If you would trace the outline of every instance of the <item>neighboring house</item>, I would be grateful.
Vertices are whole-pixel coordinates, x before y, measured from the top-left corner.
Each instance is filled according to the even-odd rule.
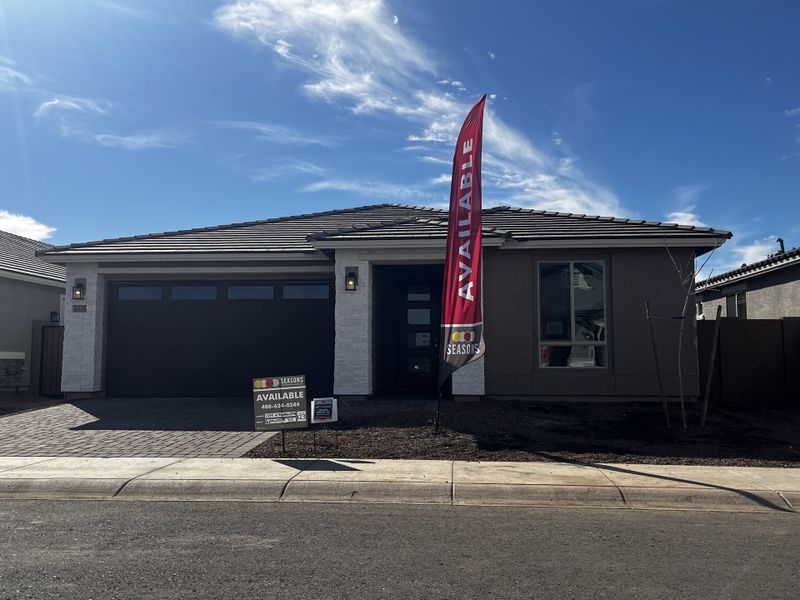
[[[696,284],[696,295],[698,314],[701,318],[714,319],[718,305],[722,306],[721,316],[755,319],[777,319],[785,317],[800,317],[800,248],[793,248],[786,252],[783,247],[783,240],[778,239],[780,250],[765,259],[722,274],[711,277]]]
[[[41,258],[68,268],[62,389],[71,394],[124,397],[248,396],[253,376],[307,374],[310,395],[366,396],[379,393],[436,392],[442,276],[447,223],[446,211],[408,206],[383,204],[244,223],[75,244],[41,251]],[[452,379],[453,395],[593,399],[653,399],[659,392],[644,305],[649,299],[657,316],[679,315],[685,299],[672,259],[682,264],[722,244],[731,233],[708,228],[500,207],[483,211],[485,358],[456,372]],[[677,395],[677,322],[666,318],[656,322],[668,395]],[[694,319],[683,344],[683,378],[687,395],[697,395],[699,387]]]
[[[41,324],[59,321],[64,292],[65,267],[46,262],[36,256],[36,252],[48,249],[49,245],[0,230],[0,389],[37,389],[38,362],[40,346]]]

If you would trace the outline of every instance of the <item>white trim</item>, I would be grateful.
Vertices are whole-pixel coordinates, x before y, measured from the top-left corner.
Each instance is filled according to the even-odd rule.
[[[66,285],[64,280],[60,281],[53,279],[41,277],[19,273],[2,269],[0,269],[0,277],[10,279],[31,283],[50,286],[64,289]]]
[[[266,262],[295,260],[300,261],[329,261],[329,257],[323,253],[315,250],[305,252],[289,251],[269,251],[257,250],[241,252],[218,252],[214,253],[200,252],[166,252],[162,251],[154,252],[82,252],[63,250],[56,254],[49,254],[39,255],[40,259],[53,264],[97,262],[113,263],[118,262],[198,262],[202,261],[217,262],[258,261]]]
[[[473,327],[478,326],[483,324],[482,320],[481,322],[471,323],[449,324],[441,324],[441,327]]]
[[[215,274],[224,277],[236,274],[273,274],[296,273],[314,273],[331,274],[335,272],[334,265],[305,266],[276,266],[254,267],[238,266],[224,267],[220,266],[210,267],[122,267],[98,267],[98,273],[105,274],[136,275],[134,274],[151,275]]]

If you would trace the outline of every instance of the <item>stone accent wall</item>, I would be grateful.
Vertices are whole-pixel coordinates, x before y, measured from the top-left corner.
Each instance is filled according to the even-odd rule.
[[[452,392],[454,396],[481,396],[485,394],[484,366],[485,362],[484,357],[461,368],[452,374]]]
[[[62,377],[62,391],[67,393],[86,392],[101,392],[103,388],[104,347],[105,337],[106,284],[105,277],[97,273],[97,263],[89,264],[72,264],[67,266],[66,275],[66,296],[64,325],[65,329]],[[84,278],[86,282],[86,300],[73,300],[71,292],[76,278]],[[86,305],[86,312],[76,312],[73,308],[77,305]]]
[[[0,389],[9,388],[14,388],[22,386],[25,372],[25,359],[4,359],[0,358]]]
[[[344,395],[370,395],[374,390],[372,356],[373,332],[373,299],[372,276],[370,262],[359,257],[357,253],[337,249],[335,267],[335,350],[334,373],[334,393]],[[345,290],[343,284],[346,267],[358,267],[358,288],[354,291]]]

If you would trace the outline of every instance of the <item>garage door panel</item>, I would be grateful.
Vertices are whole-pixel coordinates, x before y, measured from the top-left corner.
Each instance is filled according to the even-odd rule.
[[[308,376],[310,395],[327,395],[331,393],[333,374],[334,323],[332,289],[328,299],[300,300],[283,300],[279,293],[271,300],[227,300],[224,284],[220,284],[218,300],[171,300],[167,283],[162,300],[120,301],[117,288],[124,284],[111,284],[109,303],[107,383],[108,393],[115,396],[246,396],[250,394],[250,379],[258,376],[303,373]]]

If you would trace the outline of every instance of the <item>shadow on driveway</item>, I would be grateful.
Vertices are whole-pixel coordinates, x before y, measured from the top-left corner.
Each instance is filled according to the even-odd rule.
[[[248,398],[103,398],[73,401],[71,404],[94,417],[95,421],[89,422],[70,428],[77,431],[84,430],[205,431],[253,431],[253,414],[252,399]]]

